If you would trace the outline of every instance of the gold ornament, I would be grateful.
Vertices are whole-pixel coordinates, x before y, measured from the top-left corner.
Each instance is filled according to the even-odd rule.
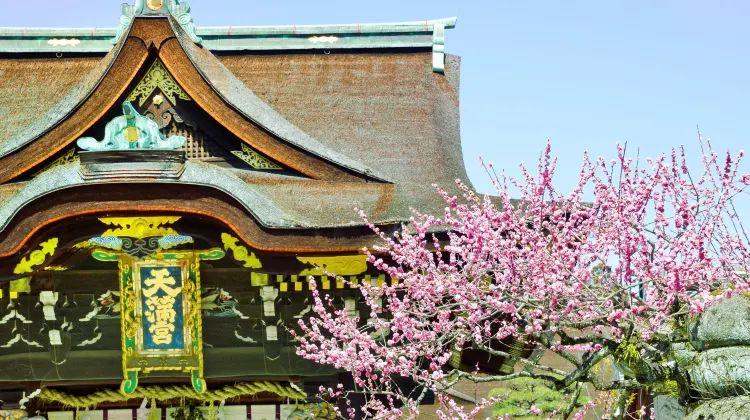
[[[137,128],[135,127],[128,127],[124,129],[123,135],[126,140],[131,143],[137,142],[140,138],[140,134]]]
[[[166,226],[179,220],[181,216],[163,216],[159,217],[120,217],[100,218],[99,220],[108,225],[118,226],[116,228],[110,229],[103,233],[101,237],[107,237],[111,236],[141,238],[154,236],[175,235],[179,234],[173,229]]]
[[[160,61],[156,59],[144,77],[138,84],[128,97],[126,101],[133,102],[137,99],[139,107],[143,105],[153,92],[158,88],[165,97],[174,105],[176,105],[176,100],[175,95],[181,99],[189,102],[190,98],[172,77]]]
[[[57,265],[51,265],[44,268],[44,271],[48,271],[61,272],[69,270],[70,267],[63,266]]]
[[[243,267],[252,268],[262,268],[262,264],[258,258],[244,246],[238,245],[238,239],[226,233],[222,233],[221,238],[225,250],[232,250],[234,259],[240,262],[244,263]]]
[[[31,277],[26,277],[19,279],[10,281],[10,285],[9,292],[18,294],[19,293],[31,293]]]
[[[45,167],[41,170],[33,174],[32,177],[36,177],[49,170],[60,166],[80,161],[80,156],[74,153],[77,151],[73,148],[71,149],[59,158]]]
[[[355,275],[363,273],[367,268],[367,256],[363,255],[355,255],[353,256],[319,257],[296,257],[301,262],[306,263],[314,266],[314,268],[306,269],[299,273],[300,276],[318,275],[332,274],[342,276],[347,275]]]
[[[159,10],[163,5],[163,0],[147,0],[147,6],[150,10],[155,11]]]
[[[115,253],[114,257],[119,263],[120,274],[122,366],[124,379],[120,388],[121,394],[137,395],[139,373],[147,374],[153,371],[179,371],[189,374],[195,392],[201,394],[207,391],[203,373],[203,352],[199,262],[204,259],[218,259],[224,256],[224,252],[218,249],[194,251],[180,251],[176,253],[160,253],[144,261],[137,260],[124,253]],[[183,312],[177,312],[175,305],[178,301],[182,302]],[[180,331],[181,340],[176,340],[175,334]]]
[[[34,271],[32,267],[41,265],[45,262],[47,255],[52,256],[58,244],[58,238],[53,238],[40,244],[40,249],[32,252],[29,256],[22,259],[17,265],[14,270],[14,274],[32,273]]]
[[[243,151],[232,151],[231,153],[233,154],[255,169],[276,170],[281,170],[283,168],[264,157],[243,143],[241,146]]]

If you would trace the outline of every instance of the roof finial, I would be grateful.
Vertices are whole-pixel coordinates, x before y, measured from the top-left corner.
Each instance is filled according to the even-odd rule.
[[[188,3],[177,0],[135,0],[135,4],[131,5],[127,3],[122,4],[121,9],[122,13],[117,35],[113,41],[116,42],[126,33],[132,23],[133,19],[138,16],[171,15],[179,24],[193,42],[200,44],[202,40],[197,35],[196,29],[190,11],[190,7]]]
[[[166,0],[169,5],[169,10],[171,14],[193,42],[200,45],[202,41],[200,37],[198,37],[196,28],[193,22],[192,16],[190,14],[191,8],[187,2],[181,2],[178,0]]]

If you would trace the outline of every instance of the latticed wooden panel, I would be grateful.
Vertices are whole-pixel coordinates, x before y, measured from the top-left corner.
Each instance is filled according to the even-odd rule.
[[[178,135],[184,136],[187,140],[183,148],[188,159],[204,160],[217,159],[225,159],[230,157],[230,153],[216,142],[202,132],[184,124],[178,123],[171,123],[166,129],[165,136]]]

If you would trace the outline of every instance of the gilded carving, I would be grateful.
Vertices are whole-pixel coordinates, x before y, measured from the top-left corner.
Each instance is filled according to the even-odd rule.
[[[118,257],[116,253],[111,252],[104,250],[99,249],[92,251],[92,257],[97,260],[100,261],[106,262],[111,261],[117,261]]]
[[[113,39],[113,43],[118,42],[126,33],[130,27],[135,17],[143,14],[150,13],[170,14],[177,22],[191,40],[200,45],[202,41],[197,35],[197,31],[190,13],[190,6],[185,1],[171,0],[135,0],[135,4],[131,5],[127,3],[122,4],[121,9],[120,24],[118,28],[116,37]]]
[[[19,279],[10,281],[10,286],[9,291],[11,294],[15,292],[16,294],[21,293],[27,293],[27,294],[31,292],[31,277],[26,277]]]
[[[33,251],[29,256],[22,259],[17,265],[14,270],[14,274],[19,274],[32,273],[35,266],[39,266],[43,264],[48,256],[52,256],[58,244],[58,238],[53,238],[40,244],[40,249]]]
[[[145,287],[142,292],[145,299],[145,305],[144,316],[148,323],[148,329],[151,334],[153,342],[158,345],[172,344],[176,317],[175,305],[177,298],[181,291],[176,284],[176,280],[167,269],[155,269],[150,271],[150,277],[143,281]],[[161,290],[164,294],[158,294]]]
[[[120,269],[120,306],[123,356],[122,363],[124,379],[121,385],[121,392],[128,394],[133,393],[137,387],[139,371],[146,374],[153,371],[181,371],[190,374],[194,389],[200,393],[207,392],[203,374],[201,305],[199,265],[202,255],[216,255],[208,250],[157,254],[152,258],[142,261],[134,259],[121,252],[116,254]]]
[[[243,151],[232,151],[231,153],[233,154],[253,168],[257,169],[272,170],[281,170],[283,168],[258,153],[243,143],[241,146]]]
[[[115,226],[102,234],[102,237],[114,236],[123,237],[121,236],[140,238],[155,236],[174,235],[179,235],[176,231],[170,227],[166,226],[176,222],[180,219],[180,216],[163,216],[159,217],[111,217],[98,219],[105,224]]]
[[[88,250],[93,248],[97,246],[88,241],[83,241],[73,245],[72,249],[79,250]]]
[[[120,229],[111,229],[105,232],[102,236],[89,239],[88,243],[111,250],[120,251],[136,259],[141,259],[155,254],[163,250],[173,248],[180,245],[193,242],[193,238],[185,235],[178,235],[173,229],[163,226],[177,220],[179,217],[125,218],[116,218],[100,219],[103,223],[119,225]],[[157,236],[163,233],[163,236]]]
[[[163,0],[147,0],[146,4],[148,8],[155,11],[160,9],[161,8],[163,4]]]
[[[71,149],[62,156],[31,176],[36,177],[49,170],[60,166],[80,161],[80,156],[75,153],[76,152],[75,148]]]
[[[138,98],[138,107],[142,106],[151,95],[158,88],[165,97],[174,105],[176,104],[176,97],[189,102],[190,98],[172,77],[162,64],[160,60],[155,60],[144,77],[138,84],[128,97],[127,100],[133,102]]]
[[[49,271],[60,272],[67,271],[70,267],[63,266],[57,265],[51,265],[44,268],[44,271]]]
[[[337,414],[333,406],[326,402],[322,402],[320,403],[316,403],[300,405],[289,415],[288,420],[332,420],[337,418]]]
[[[239,239],[236,238],[226,233],[222,233],[221,238],[225,250],[233,252],[233,256],[235,260],[242,262],[244,267],[251,268],[261,268],[262,264],[258,258],[244,246],[238,245]]]
[[[120,289],[118,296],[113,291],[100,298],[103,307],[105,301],[112,305],[114,317],[119,312],[121,327],[123,380],[120,389],[123,394],[133,394],[137,389],[139,372],[146,374],[152,371],[181,371],[190,375],[194,390],[199,393],[206,392],[207,388],[203,376],[201,295],[199,265],[201,260],[215,260],[225,256],[225,252],[219,248],[165,252],[161,250],[194,241],[191,237],[177,234],[169,225],[179,220],[181,216],[165,216],[161,217],[116,217],[99,219],[111,227],[101,237],[93,238],[88,243],[103,247],[92,250],[92,257],[101,261],[119,261]],[[137,247],[128,244],[138,245],[139,241],[147,242],[148,254],[131,252]],[[84,319],[88,320],[101,314],[97,307]]]
[[[301,262],[315,266],[312,268],[303,270],[300,274],[302,276],[331,274],[344,276],[347,275],[355,275],[363,273],[367,268],[367,256],[363,255],[356,255],[352,256],[318,257],[296,257]]]

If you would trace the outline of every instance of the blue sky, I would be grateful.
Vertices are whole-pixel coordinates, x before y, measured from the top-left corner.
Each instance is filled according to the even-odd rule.
[[[489,184],[476,159],[480,155],[515,174],[519,162],[533,164],[549,138],[553,143],[553,153],[560,157],[559,185],[564,190],[573,187],[583,149],[594,155],[614,156],[616,142],[628,142],[629,150],[640,150],[641,156],[652,156],[668,150],[673,145],[685,144],[697,162],[696,124],[717,148],[738,150],[748,143],[750,107],[750,57],[746,51],[750,32],[750,2],[740,1],[498,1],[382,0],[365,2],[320,0],[290,1],[192,0],[191,5],[197,26],[350,23],[403,21],[458,16],[458,27],[446,33],[446,51],[462,56],[461,93],[462,139],[467,170],[478,191],[489,191]],[[1,0],[0,26],[59,27],[114,27],[118,24],[120,0],[53,0],[30,2]]]

